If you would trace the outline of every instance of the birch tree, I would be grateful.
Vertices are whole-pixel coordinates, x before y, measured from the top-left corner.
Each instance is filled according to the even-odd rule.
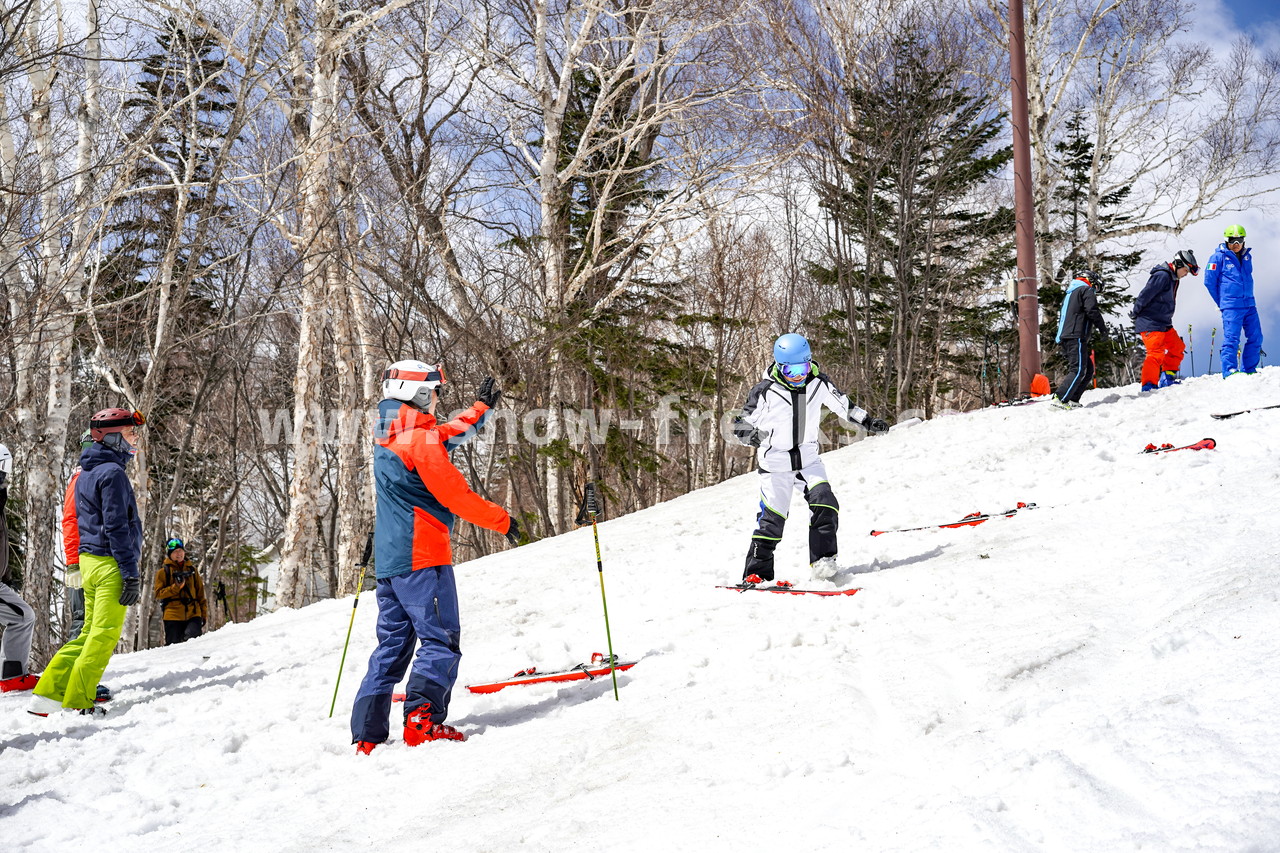
[[[511,6],[511,41],[501,45],[495,74],[509,108],[504,120],[535,206],[529,211],[540,262],[540,323],[547,330],[565,329],[572,305],[604,274],[609,285],[593,295],[593,304],[573,325],[588,326],[687,235],[700,204],[735,180],[749,184],[749,169],[767,170],[763,154],[744,132],[753,114],[760,114],[762,80],[748,53],[738,49],[751,31],[757,9],[748,2],[709,0],[702,2],[607,0],[520,0]],[[542,386],[549,415],[548,438],[556,442],[564,435],[564,404],[572,397],[563,335],[549,332]],[[565,528],[568,505],[559,465],[549,459],[544,471],[550,534]],[[593,214],[574,245],[571,222],[572,187],[590,187]],[[635,180],[641,176],[652,190],[641,202],[635,194]],[[574,99],[576,86],[591,87],[594,96]]]
[[[72,351],[76,315],[83,303],[84,267],[92,219],[94,133],[100,117],[101,49],[98,0],[89,0],[84,7],[84,19],[68,19],[61,4],[26,3],[12,7],[4,19],[6,41],[14,48],[11,68],[21,69],[27,102],[16,112],[5,94],[4,128],[0,133],[1,174],[17,183],[26,172],[34,203],[28,219],[32,227],[20,237],[9,231],[0,257],[11,291],[21,287],[26,319],[14,340],[15,406],[24,461],[27,595],[36,613],[33,654],[37,665],[51,656],[51,606],[60,540],[55,536],[63,482],[63,456],[71,408]],[[61,122],[56,108],[64,95],[73,104],[75,149],[69,169],[59,146]],[[30,173],[14,145],[16,122],[30,143]],[[86,33],[82,43],[73,42],[75,30]],[[11,93],[15,78],[3,82]]]

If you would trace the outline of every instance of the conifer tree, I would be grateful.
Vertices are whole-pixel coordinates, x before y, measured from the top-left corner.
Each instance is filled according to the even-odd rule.
[[[844,287],[843,308],[824,317],[827,356],[864,363],[869,387],[856,389],[866,406],[895,411],[918,407],[929,410],[964,377],[978,378],[985,336],[1001,325],[1003,310],[990,304],[1002,270],[1009,267],[1013,217],[1007,207],[992,205],[982,191],[1011,158],[1010,148],[996,144],[1003,124],[985,96],[968,85],[958,54],[948,49],[948,33],[907,21],[882,55],[867,63],[873,72],[847,86],[847,126],[842,150],[827,153],[836,161],[840,179],[820,185],[822,205],[856,246],[845,269],[814,268],[816,279]],[[832,346],[842,338],[847,347]]]
[[[1083,115],[1076,113],[1067,122],[1065,138],[1054,146],[1056,159],[1062,178],[1052,195],[1056,204],[1051,218],[1057,227],[1050,235],[1040,235],[1040,239],[1050,241],[1053,255],[1062,257],[1051,280],[1043,282],[1039,290],[1043,341],[1053,342],[1056,336],[1066,289],[1073,277],[1086,269],[1099,272],[1106,283],[1098,297],[1099,306],[1105,316],[1118,319],[1116,323],[1109,323],[1109,338],[1095,337],[1093,342],[1097,375],[1099,384],[1122,384],[1133,380],[1128,374],[1129,356],[1135,339],[1127,331],[1127,323],[1118,322],[1132,304],[1134,298],[1127,293],[1127,277],[1141,260],[1141,251],[1123,251],[1088,241],[1087,217],[1093,185],[1095,146],[1089,138]],[[1126,186],[1098,195],[1097,214],[1101,231],[1121,228],[1130,219],[1122,212],[1133,187]],[[1051,373],[1063,367],[1061,353],[1054,347],[1046,350],[1045,369]]]

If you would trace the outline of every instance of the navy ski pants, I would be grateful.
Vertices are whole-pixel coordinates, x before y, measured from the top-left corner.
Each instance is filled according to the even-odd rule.
[[[368,670],[359,688],[352,713],[351,726],[353,742],[381,743],[387,741],[393,690],[413,663],[406,690],[405,716],[429,702],[432,722],[444,722],[460,660],[460,618],[453,566],[445,565],[416,570],[403,575],[378,580],[376,590],[379,613],[376,626],[378,645],[370,657]]]
[[[1066,378],[1063,384],[1059,387],[1057,396],[1061,401],[1079,402],[1084,392],[1093,378],[1095,373],[1091,347],[1086,339],[1070,338],[1061,340],[1061,346],[1067,365]]]

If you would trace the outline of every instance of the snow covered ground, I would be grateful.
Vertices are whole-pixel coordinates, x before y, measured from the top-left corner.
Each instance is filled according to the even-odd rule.
[[[532,665],[552,670],[606,649],[591,531],[580,531],[460,566],[465,654],[450,719],[471,739],[410,749],[396,740],[364,758],[349,744],[347,712],[373,642],[374,599],[363,595],[335,715],[326,718],[351,601],[331,601],[233,626],[182,646],[115,657],[104,679],[117,693],[106,719],[27,715],[25,694],[0,696],[0,844],[6,851],[67,849],[297,851],[365,849],[505,850],[930,850],[1067,851],[1280,850],[1280,525],[1280,408],[1216,422],[1209,413],[1280,403],[1280,368],[1251,377],[1203,378],[1141,398],[1134,387],[1085,394],[1086,409],[1068,413],[1040,404],[945,417],[825,455],[842,510],[842,571],[829,582],[809,580],[800,504],[781,549],[779,575],[810,586],[863,587],[853,597],[782,596],[715,589],[738,578],[756,504],[753,477],[739,478],[600,526],[615,649],[642,662],[620,678],[620,703],[607,682],[521,687],[482,697],[460,688]],[[1040,508],[976,527],[869,537],[869,529],[949,521],[976,510],[996,511],[1035,501]],[[1147,442],[1184,444],[1208,436],[1218,440],[1217,450],[1141,456]]]

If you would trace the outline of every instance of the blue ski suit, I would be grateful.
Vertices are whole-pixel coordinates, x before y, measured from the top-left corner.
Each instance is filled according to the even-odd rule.
[[[1205,285],[1222,314],[1223,338],[1220,354],[1223,376],[1236,372],[1241,333],[1245,336],[1246,341],[1240,354],[1239,369],[1249,374],[1256,370],[1260,360],[1263,338],[1259,316],[1254,297],[1251,250],[1246,247],[1239,256],[1225,244],[1221,243],[1209,260],[1205,268]]]
[[[510,517],[505,510],[474,493],[449,458],[449,452],[473,436],[489,407],[479,401],[448,423],[438,424],[434,417],[397,400],[383,400],[379,405],[374,466],[376,489],[375,550],[378,645],[370,657],[369,667],[357,693],[351,720],[352,742],[381,743],[387,741],[393,690],[413,662],[404,705],[405,716],[427,704],[433,723],[445,720],[460,661],[460,617],[449,538],[456,516],[504,534],[510,527]]]

